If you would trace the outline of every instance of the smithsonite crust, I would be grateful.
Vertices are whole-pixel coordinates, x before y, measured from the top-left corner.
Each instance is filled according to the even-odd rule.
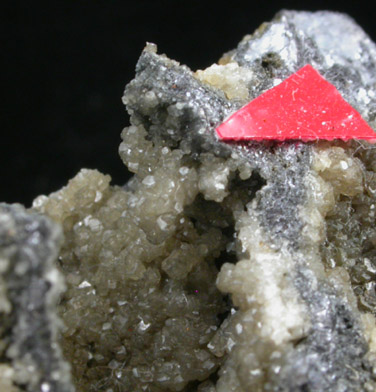
[[[3,359],[0,369],[0,389],[49,392],[62,391],[151,392],[372,391],[376,389],[376,330],[375,326],[376,238],[375,225],[376,147],[365,142],[275,143],[225,143],[218,140],[214,128],[244,103],[283,80],[308,62],[315,66],[370,123],[374,125],[376,46],[348,16],[336,13],[283,11],[225,55],[220,64],[196,73],[158,53],[155,45],[148,44],[137,63],[136,76],[126,87],[123,98],[132,124],[123,130],[118,154],[134,176],[125,186],[110,185],[110,176],[84,168],[62,189],[50,195],[36,198],[31,210],[5,205],[0,206],[0,350]],[[29,347],[30,329],[37,343]],[[41,310],[39,318],[35,317],[34,306]],[[24,258],[32,262],[25,267]]]

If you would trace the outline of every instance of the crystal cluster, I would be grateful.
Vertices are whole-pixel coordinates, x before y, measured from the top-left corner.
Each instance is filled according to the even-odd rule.
[[[18,205],[0,207],[0,279],[1,343],[0,386],[6,391],[151,392],[173,391],[222,392],[277,391],[373,391],[376,387],[376,330],[375,325],[376,239],[375,218],[376,176],[376,148],[366,142],[224,142],[218,139],[214,130],[231,114],[308,63],[315,67],[370,124],[375,127],[376,47],[351,19],[341,14],[326,12],[314,13],[283,11],[208,69],[196,73],[158,53],[155,45],[148,44],[138,61],[135,79],[128,84],[123,97],[132,125],[123,130],[119,154],[134,176],[124,187],[110,185],[110,177],[93,170],[82,169],[63,189],[50,195],[38,197],[28,212]]]

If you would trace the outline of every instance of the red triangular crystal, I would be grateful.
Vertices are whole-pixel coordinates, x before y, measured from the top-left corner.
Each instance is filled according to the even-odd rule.
[[[310,65],[306,65],[277,86],[267,91],[233,114],[216,129],[219,138],[225,140],[274,140],[281,141],[295,139],[306,141],[322,139],[328,140],[339,139],[345,140],[356,139],[363,139],[372,142],[376,142],[376,134],[373,130],[355,109],[343,99],[338,90],[326,80]]]

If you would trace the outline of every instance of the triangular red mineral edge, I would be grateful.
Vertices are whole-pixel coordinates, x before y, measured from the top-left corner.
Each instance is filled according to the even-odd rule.
[[[343,98],[337,89],[320,75],[311,65],[307,65],[275,87],[267,91],[233,114],[215,130],[221,140],[275,140],[280,141],[297,139],[304,141],[310,141],[322,139],[329,140],[340,139],[346,141],[352,139],[363,139],[372,142],[376,142],[376,134],[373,130],[355,109],[347,102]]]

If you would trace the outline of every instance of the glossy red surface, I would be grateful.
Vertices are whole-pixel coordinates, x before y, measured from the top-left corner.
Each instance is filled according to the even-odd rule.
[[[357,139],[363,139],[372,142],[376,142],[376,134],[373,130],[355,109],[347,102],[343,98],[337,89],[320,75],[311,65],[307,65],[275,87],[267,91],[233,114],[222,123],[216,130],[220,139],[227,140],[275,140],[280,141],[296,139],[304,141],[309,141],[323,139],[327,140],[340,139],[344,140]]]

